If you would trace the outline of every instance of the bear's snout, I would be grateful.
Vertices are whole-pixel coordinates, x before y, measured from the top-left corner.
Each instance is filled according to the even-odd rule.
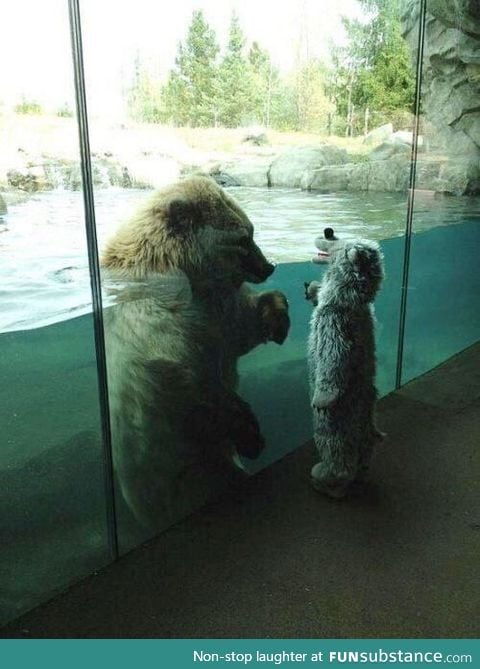
[[[247,275],[246,280],[253,283],[262,283],[274,272],[275,266],[265,261],[262,265],[249,257],[246,257],[243,262],[243,267]]]
[[[262,283],[274,272],[275,266],[267,260],[258,246],[252,241],[249,246],[247,254],[241,259],[242,268],[246,275],[245,280],[254,283]]]
[[[273,274],[275,267],[273,264],[269,263],[266,264],[265,273],[265,279],[266,279]]]

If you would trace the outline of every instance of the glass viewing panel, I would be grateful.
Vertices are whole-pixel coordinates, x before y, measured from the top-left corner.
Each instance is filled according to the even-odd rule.
[[[0,270],[2,277],[0,320],[0,378],[0,421],[2,429],[0,460],[0,623],[33,607],[67,585],[106,564],[109,559],[105,518],[104,481],[90,287],[81,186],[67,7],[65,3],[49,2],[38,4],[24,1],[1,4],[0,23],[8,28],[0,43],[1,62],[10,64],[1,71],[0,156]],[[49,15],[49,36],[37,29]]]
[[[414,57],[401,35],[401,15],[396,2],[386,10],[367,12],[357,3],[287,3],[275,9],[275,32],[267,6],[239,2],[223,8],[208,2],[183,2],[169,8],[142,1],[140,9],[122,5],[116,8],[116,31],[111,33],[109,3],[82,5],[86,78],[98,233],[102,253],[106,341],[120,549],[125,550],[173,523],[245,471],[255,472],[310,439],[312,430],[305,353],[312,305],[305,300],[304,282],[321,278],[322,269],[311,263],[315,237],[331,226],[339,236],[381,239],[387,277],[377,302],[379,387],[382,394],[394,389],[404,234],[413,122]],[[253,224],[255,241],[265,257],[260,261],[250,258],[236,278],[224,256],[227,240],[217,234],[210,238],[205,230],[241,226],[217,191],[214,206],[189,179],[199,174],[210,176],[238,203]],[[252,290],[271,293],[239,306],[238,278],[252,282]],[[266,258],[277,265],[273,274],[257,265],[257,276],[246,270]],[[232,425],[253,442],[240,454]],[[182,179],[183,184],[163,193],[149,206],[152,193]],[[288,299],[291,326],[285,341],[284,296]],[[392,77],[398,94],[388,95]],[[388,64],[392,52],[398,56],[394,66]]]
[[[477,341],[480,336],[480,274],[478,270],[478,251],[480,247],[480,114],[477,107],[480,96],[480,67],[478,56],[480,45],[480,29],[477,4],[464,2],[461,9],[452,3],[428,2],[425,30],[419,144],[414,199],[414,209],[402,379],[403,383],[427,371]],[[416,23],[417,15],[413,10],[408,25],[413,29]],[[412,43],[412,35],[407,35],[408,42]]]
[[[100,249],[118,536],[121,553],[158,533],[243,476],[258,471],[312,438],[306,356],[312,305],[305,298],[305,283],[322,278],[323,267],[312,262],[316,237],[330,226],[339,237],[377,239],[384,254],[386,277],[376,302],[378,386],[381,396],[395,389],[403,278],[408,277],[402,383],[422,373],[478,339],[479,111],[478,18],[473,10],[452,11],[443,3],[429,2],[423,56],[422,100],[415,190],[410,192],[420,4],[416,0],[255,3],[184,0],[171,6],[140,0],[133,7],[126,3],[82,3],[83,46],[97,232]],[[0,317],[3,441],[0,452],[0,620],[11,618],[108,561],[103,462],[95,356],[67,10],[56,2],[30,3],[20,0],[8,6],[8,31],[0,43],[0,56],[11,65],[0,80],[0,253],[4,300]],[[405,238],[408,203],[414,194],[413,238]],[[33,29],[47,11],[50,22],[48,41]],[[23,34],[25,47],[18,55],[17,35]]]

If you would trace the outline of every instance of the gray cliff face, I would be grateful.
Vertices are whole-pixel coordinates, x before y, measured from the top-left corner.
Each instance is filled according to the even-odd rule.
[[[425,131],[431,152],[446,155],[456,167],[457,178],[464,175],[465,192],[480,192],[480,0],[428,0],[425,33],[422,90],[422,107],[426,123]],[[419,4],[418,0],[403,0],[403,16],[404,34],[411,47],[412,57],[416,58]]]

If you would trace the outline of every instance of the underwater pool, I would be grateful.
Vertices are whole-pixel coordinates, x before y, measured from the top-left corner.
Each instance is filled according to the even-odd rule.
[[[2,437],[0,455],[0,584],[0,622],[14,617],[110,561],[105,510],[104,467],[89,284],[85,253],[82,200],[79,193],[48,193],[12,208],[1,233],[2,319],[0,374],[4,382],[0,387]],[[404,243],[401,233],[405,212],[403,199],[394,195],[366,198],[335,198],[288,191],[272,192],[236,189],[234,193],[255,222],[259,244],[280,263],[275,272],[261,288],[284,290],[290,302],[292,329],[284,346],[262,345],[240,360],[240,392],[257,414],[268,446],[249,469],[255,472],[305,443],[312,435],[306,371],[306,341],[312,305],[304,300],[303,282],[319,277],[322,269],[310,262],[312,236],[327,223],[346,233],[359,232],[362,207],[373,207],[360,234],[378,238],[386,235],[385,220],[392,238],[382,241],[387,277],[376,303],[377,321],[378,386],[382,396],[394,388]],[[439,210],[426,212],[421,225],[433,229],[413,235],[405,342],[404,383],[480,339],[479,273],[480,227],[476,212],[465,214],[464,203],[452,201],[450,213],[439,219]],[[148,194],[143,191],[111,191],[97,194],[97,213],[100,241]],[[121,519],[119,523],[120,549],[125,552],[136,543]],[[274,227],[263,218],[267,210],[276,210]],[[53,226],[57,242],[51,246],[52,232],[45,235],[45,226]],[[357,229],[350,223],[357,210]],[[270,207],[267,198],[278,198]],[[280,219],[291,223],[281,228]]]

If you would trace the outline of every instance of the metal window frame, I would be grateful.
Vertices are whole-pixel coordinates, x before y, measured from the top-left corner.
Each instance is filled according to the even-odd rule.
[[[91,161],[83,54],[81,22],[79,0],[69,0],[68,4],[73,65],[74,69],[74,80],[81,166],[87,247],[92,298],[94,335],[97,371],[103,452],[107,536],[110,555],[112,560],[118,559],[118,540],[111,431],[103,311],[101,288],[101,279],[96,228],[94,194]]]

